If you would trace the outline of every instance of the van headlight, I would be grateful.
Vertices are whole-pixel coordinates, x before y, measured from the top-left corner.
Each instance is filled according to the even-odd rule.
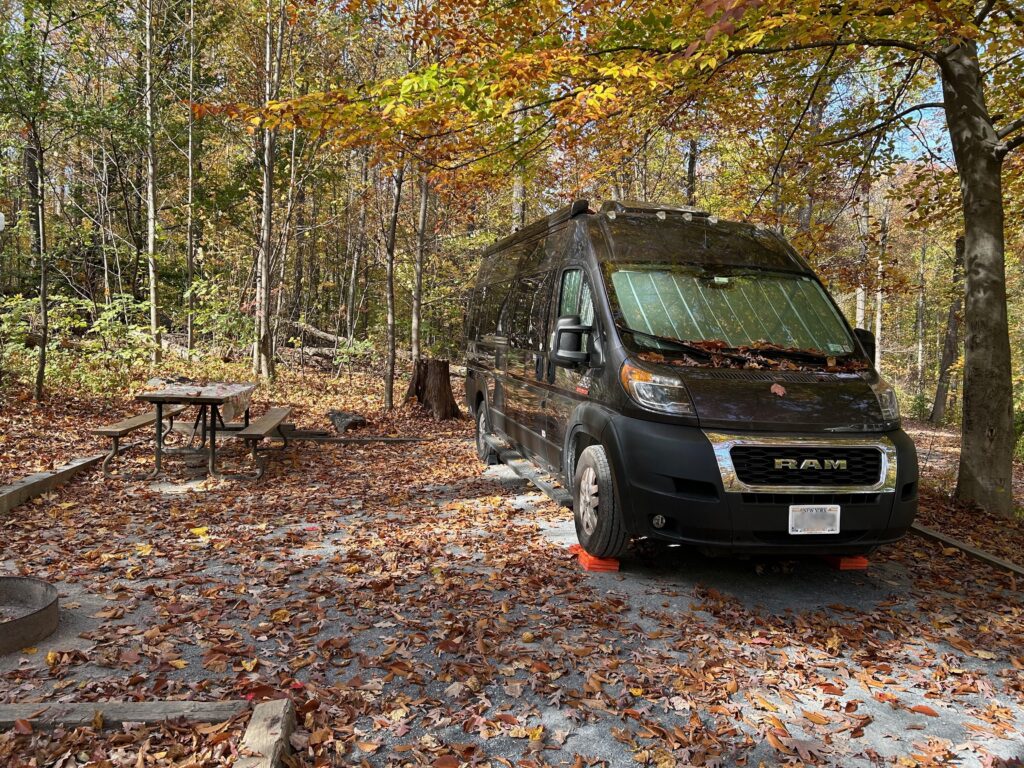
[[[682,381],[676,377],[655,373],[625,361],[620,370],[620,380],[628,395],[641,407],[652,411],[681,416],[695,416],[695,408]]]
[[[883,418],[887,421],[899,422],[900,418],[900,414],[899,405],[895,390],[883,379],[879,377],[877,382],[871,385],[871,387],[877,399]]]

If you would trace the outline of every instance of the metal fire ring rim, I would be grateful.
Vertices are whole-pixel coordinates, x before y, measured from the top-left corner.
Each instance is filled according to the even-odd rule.
[[[24,597],[21,604],[34,608],[31,612],[7,621],[0,621],[0,656],[18,651],[44,639],[55,631],[59,622],[58,590],[49,582],[33,577],[11,576],[0,575],[0,594],[13,594],[17,596],[20,589]]]

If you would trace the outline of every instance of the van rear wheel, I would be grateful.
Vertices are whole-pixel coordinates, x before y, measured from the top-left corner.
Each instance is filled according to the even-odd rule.
[[[574,514],[577,537],[584,550],[592,556],[604,558],[618,558],[625,552],[629,542],[629,537],[624,524],[618,501],[618,494],[605,449],[600,444],[586,447],[577,462],[573,486]]]
[[[499,458],[497,452],[486,441],[484,437],[491,434],[489,420],[486,403],[481,402],[477,410],[476,427],[476,449],[478,457],[485,465],[493,465],[499,463]]]

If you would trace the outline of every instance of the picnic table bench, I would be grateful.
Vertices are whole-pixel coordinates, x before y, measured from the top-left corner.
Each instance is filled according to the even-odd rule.
[[[259,462],[258,451],[260,442],[272,436],[281,438],[284,442],[284,447],[287,447],[288,438],[286,429],[282,429],[284,420],[290,415],[292,407],[272,407],[263,415],[252,421],[245,427],[236,433],[236,437],[245,441],[250,445],[253,460],[257,470],[257,478],[261,478],[265,471],[265,466]]]
[[[102,472],[107,479],[111,477],[109,466],[111,461],[120,455],[120,451],[139,445],[142,441],[125,446],[121,446],[120,442],[122,438],[141,428],[154,424],[157,418],[157,411],[152,411],[124,419],[116,423],[91,429],[92,434],[111,438],[112,442],[111,449],[102,462]],[[168,421],[167,429],[161,432],[160,439],[167,435],[173,427],[174,417],[186,409],[186,405],[178,405],[163,409],[160,419]]]

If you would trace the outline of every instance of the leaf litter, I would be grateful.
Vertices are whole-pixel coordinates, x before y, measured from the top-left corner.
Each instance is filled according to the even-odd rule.
[[[875,553],[869,575],[832,573],[806,561],[717,561],[640,546],[619,574],[586,574],[543,530],[568,523],[570,513],[483,468],[475,459],[469,421],[436,424],[407,411],[379,418],[371,378],[354,377],[343,387],[292,382],[279,400],[297,404],[297,419],[313,425],[330,406],[367,414],[367,432],[423,436],[421,444],[294,445],[271,461],[265,482],[209,481],[183,494],[166,494],[145,483],[90,474],[0,521],[4,544],[0,568],[50,579],[90,613],[80,647],[57,647],[0,664],[0,702],[293,697],[298,715],[292,765],[448,766],[733,765],[1002,765],[1020,742],[1024,691],[1024,603],[1008,577],[913,537]],[[940,521],[955,536],[958,517],[935,492],[925,497],[921,519]],[[0,737],[42,758],[52,754],[42,736],[11,731]],[[777,589],[790,599],[796,583],[808,597],[769,608],[752,602]],[[229,443],[223,451],[228,469],[245,469],[245,450]],[[1024,533],[1000,528],[1006,546],[1020,552]],[[103,746],[107,731],[73,738]],[[170,463],[171,480],[181,480],[187,468]]]

